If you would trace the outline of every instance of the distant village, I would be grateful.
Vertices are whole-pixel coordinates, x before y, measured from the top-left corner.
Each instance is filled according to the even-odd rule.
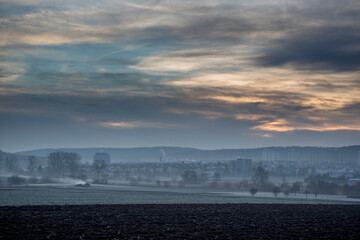
[[[77,179],[82,180],[85,187],[94,184],[109,184],[143,186],[172,187],[204,187],[224,189],[238,191],[249,191],[253,189],[264,191],[279,191],[292,193],[301,192],[331,194],[341,194],[356,195],[360,194],[360,151],[356,161],[339,161],[333,158],[328,161],[319,161],[318,155],[311,156],[305,160],[293,153],[288,154],[287,160],[278,160],[283,158],[279,152],[268,150],[263,150],[260,161],[248,158],[236,157],[230,160],[214,161],[195,161],[191,160],[175,161],[167,159],[164,152],[160,151],[159,158],[153,161],[135,162],[123,162],[113,161],[110,154],[106,152],[98,152],[94,154],[92,161],[81,163],[81,156],[75,152],[56,151],[49,154],[45,163],[41,162],[34,156],[29,156],[26,165],[18,163],[15,154],[0,158],[0,174],[11,174],[7,179],[0,177],[0,186],[22,184],[33,184],[55,182],[60,178]],[[20,176],[29,176],[24,178]]]
[[[262,156],[262,160],[256,161],[250,159],[238,157],[232,160],[214,161],[207,162],[205,161],[181,161],[175,162],[171,161],[167,161],[165,157],[160,156],[158,161],[138,163],[111,163],[109,153],[96,153],[94,156],[94,163],[104,160],[109,166],[109,171],[115,173],[115,175],[124,177],[132,175],[138,175],[150,177],[159,176],[180,176],[185,170],[193,170],[199,175],[205,175],[209,178],[219,175],[225,177],[239,177],[248,178],[252,176],[254,170],[257,166],[261,166],[268,172],[269,176],[276,177],[304,177],[319,175],[326,175],[330,178],[341,178],[352,179],[360,174],[360,151],[357,162],[353,162],[350,167],[348,163],[341,161],[318,161],[314,156],[310,161],[298,160],[289,160],[287,161],[279,160],[279,153],[270,151],[263,151]]]

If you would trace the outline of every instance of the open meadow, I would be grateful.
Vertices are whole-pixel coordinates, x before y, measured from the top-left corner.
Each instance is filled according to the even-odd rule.
[[[314,195],[308,195],[307,197],[303,194],[291,195],[287,197],[280,193],[276,199],[273,194],[268,192],[259,192],[253,197],[247,192],[229,192],[216,190],[196,188],[177,188],[128,186],[102,185],[92,185],[89,187],[81,187],[71,184],[33,184],[35,185],[24,186],[8,187],[0,188],[0,206],[42,205],[73,205],[96,204],[184,204],[245,203],[251,203],[272,204],[272,203],[295,204],[360,204],[360,199],[352,198],[348,198],[343,195],[318,195],[316,199]]]

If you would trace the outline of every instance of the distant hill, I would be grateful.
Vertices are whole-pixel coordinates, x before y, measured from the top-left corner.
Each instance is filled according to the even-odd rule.
[[[355,146],[337,147],[298,147],[294,146],[286,147],[271,147],[263,148],[241,149],[230,149],[204,150],[192,148],[172,147],[151,147],[129,148],[71,148],[49,149],[45,149],[17,152],[20,155],[32,155],[46,158],[49,153],[56,151],[76,152],[81,155],[83,162],[92,162],[94,154],[98,152],[106,152],[110,154],[112,162],[149,162],[160,161],[160,156],[165,152],[165,161],[215,161],[232,160],[237,157],[248,158],[259,161],[262,160],[266,161],[270,160],[293,161],[311,161],[315,162],[342,161],[348,162],[355,166],[360,165],[360,145]]]
[[[0,150],[0,159],[2,159],[4,160],[11,155],[13,155],[15,156],[17,161],[21,168],[22,167],[27,167],[28,163],[28,157],[31,155],[26,154],[22,154],[12,153],[2,152],[4,151]],[[37,157],[38,163],[43,164],[46,162],[46,159],[47,158],[39,156],[41,157]]]
[[[83,162],[91,162],[93,159],[95,153],[101,152],[105,152],[110,154],[112,162],[134,162],[146,161],[144,162],[153,161],[159,161],[160,157],[164,151],[165,155],[165,158],[171,158],[172,160],[176,160],[183,159],[182,155],[183,156],[190,155],[187,153],[192,153],[200,150],[192,148],[170,147],[142,147],[138,148],[70,148],[48,149],[43,149],[27,151],[17,152],[17,154],[26,155],[31,155],[45,157],[52,152],[57,151],[75,152],[81,155]]]
[[[27,154],[22,155],[10,153],[4,152],[1,150],[0,151],[0,159],[5,159],[11,155],[15,155],[15,157],[16,157],[18,161],[22,161],[26,160],[28,156],[25,155]]]

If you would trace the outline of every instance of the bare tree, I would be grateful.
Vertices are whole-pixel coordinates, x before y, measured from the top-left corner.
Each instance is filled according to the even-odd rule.
[[[92,165],[93,168],[98,175],[102,175],[100,174],[106,169],[107,165],[106,161],[103,159],[95,159]]]
[[[28,168],[30,173],[33,174],[35,170],[37,162],[37,160],[35,156],[29,156],[28,159]]]
[[[171,181],[164,181],[163,183],[164,187],[169,188],[171,185]]]
[[[252,176],[253,185],[254,183],[257,186],[263,186],[267,183],[268,179],[268,170],[267,172],[261,164],[255,169],[255,170]]]
[[[193,170],[186,170],[181,176],[183,181],[187,184],[195,184],[199,183],[199,177],[197,173]]]
[[[274,194],[275,198],[277,198],[277,194],[278,195],[280,191],[280,187],[278,186],[274,186],[272,190]]]
[[[319,188],[318,183],[314,182],[312,182],[307,186],[307,190],[308,188],[314,195],[316,199],[319,191]]]
[[[294,194],[296,197],[296,193],[300,191],[302,185],[301,182],[297,182],[293,183],[293,184],[291,188],[291,190]]]
[[[48,165],[51,171],[56,174],[61,174],[63,177],[65,173],[69,173],[74,174],[78,171],[79,163],[81,156],[74,152],[64,152],[58,151],[56,152],[50,153],[48,156]]]
[[[79,169],[80,159],[81,159],[80,155],[74,152],[69,152],[71,153],[66,153],[64,157],[65,168],[72,174],[76,174],[77,173]]]
[[[131,177],[129,184],[129,185],[133,186],[137,186],[139,183],[138,179],[134,177]]]
[[[1,171],[5,164],[5,162],[1,154],[0,157],[0,171]]]
[[[204,183],[208,182],[208,178],[207,174],[203,173],[199,176],[199,179],[200,183]]]
[[[305,189],[304,194],[305,194],[307,199],[308,195],[310,192],[308,189]]]
[[[158,178],[158,180],[156,180],[156,184],[159,188],[161,186],[161,182]]]
[[[63,152],[62,152],[56,151],[58,152],[53,152],[48,155],[48,167],[50,168],[51,172],[56,173],[63,174],[65,166],[63,158]]]
[[[251,187],[249,190],[250,193],[253,198],[254,196],[258,191],[258,189],[254,187]]]
[[[213,177],[215,182],[219,182],[221,180],[221,176],[220,173],[216,172],[215,173]]]
[[[42,175],[44,171],[42,166],[40,164],[39,167],[37,169],[37,173],[38,175]]]
[[[17,171],[19,166],[18,165],[17,159],[15,155],[13,154],[8,155],[5,159],[5,162],[7,171],[11,172],[15,172]]]
[[[288,196],[290,193],[290,191],[288,187],[286,188],[284,188],[283,192],[286,197],[288,197]]]
[[[107,184],[109,177],[106,173],[105,171],[107,167],[107,164],[105,160],[103,159],[95,159],[92,165],[92,168],[95,170],[96,174],[96,179],[94,179],[94,183],[105,184]],[[131,181],[130,174],[128,179]]]

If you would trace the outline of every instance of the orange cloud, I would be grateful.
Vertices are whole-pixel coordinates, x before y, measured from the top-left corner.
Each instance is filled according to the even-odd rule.
[[[332,123],[319,123],[318,125],[314,124],[291,123],[285,119],[275,119],[277,120],[267,122],[253,127],[250,129],[257,130],[273,132],[282,132],[299,131],[303,130],[314,131],[322,132],[326,131],[349,130],[354,130],[359,131],[360,129],[360,125],[352,124],[344,125]]]
[[[140,128],[166,128],[175,127],[177,126],[173,124],[161,123],[153,122],[133,121],[126,122],[120,121],[122,122],[100,122],[97,124],[104,127],[121,128],[127,129]]]
[[[255,120],[253,121],[260,120],[265,118],[274,117],[270,115],[265,115],[257,114],[259,115],[254,114],[250,114],[246,115],[242,114],[237,114],[239,115],[235,115],[235,119],[240,120]]]
[[[256,126],[252,127],[253,130],[272,131],[277,132],[286,132],[295,130],[294,127],[289,126],[289,123],[284,119],[278,119],[276,120],[267,122],[263,124]]]
[[[245,96],[243,97],[225,96],[210,96],[206,98],[218,100],[230,103],[248,103],[261,102],[265,102],[265,100],[261,98],[257,97],[249,97]]]

